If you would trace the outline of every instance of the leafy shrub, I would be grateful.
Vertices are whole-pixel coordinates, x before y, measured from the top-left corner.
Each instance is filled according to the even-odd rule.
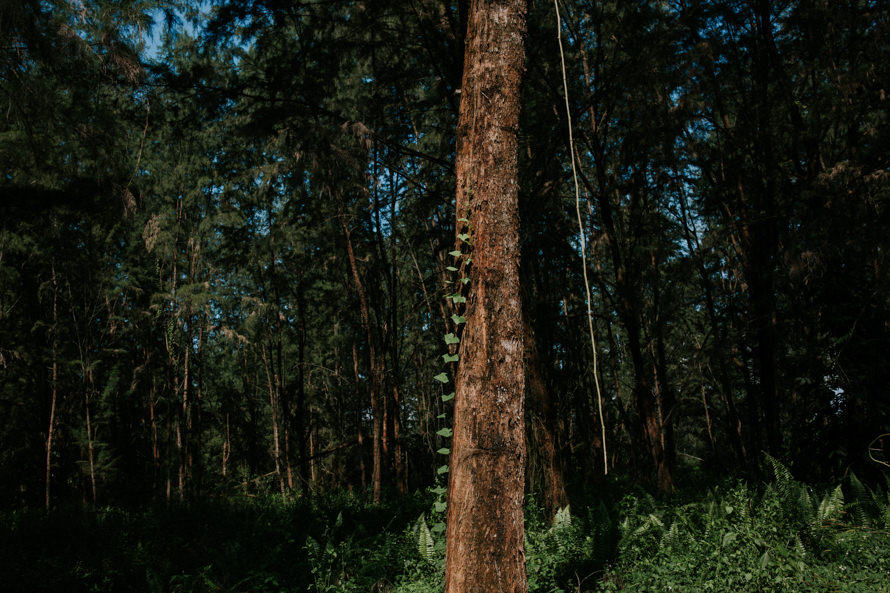
[[[526,534],[526,548],[528,587],[529,592],[556,592],[573,590],[578,583],[589,578],[593,572],[587,572],[594,560],[597,547],[589,526],[578,517],[572,517],[568,506],[558,510],[549,529],[529,529]]]
[[[599,587],[599,591],[699,591],[744,592],[890,591],[890,535],[883,527],[881,505],[884,499],[859,484],[850,488],[857,493],[854,503],[846,504],[843,488],[839,485],[821,491],[795,481],[787,467],[768,457],[775,479],[760,490],[739,482],[725,492],[712,488],[703,499],[672,506],[656,502],[650,495],[627,496],[620,505],[618,557]],[[852,510],[858,519],[851,523],[847,512]]]

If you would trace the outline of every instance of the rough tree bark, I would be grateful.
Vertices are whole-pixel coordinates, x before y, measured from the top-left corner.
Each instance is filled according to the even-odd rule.
[[[519,273],[517,154],[518,149],[519,87],[524,65],[525,0],[473,0],[469,9],[460,112],[457,134],[457,217],[468,216],[472,229],[473,246],[470,291],[457,375],[448,516],[445,591],[449,593],[477,592],[522,593],[526,592],[523,516],[524,467],[525,459],[523,395],[525,387],[523,333]]]

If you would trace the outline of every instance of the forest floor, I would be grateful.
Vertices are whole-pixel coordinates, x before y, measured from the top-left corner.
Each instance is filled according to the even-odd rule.
[[[313,591],[433,593],[443,588],[444,544],[435,493],[428,491],[401,498],[392,497],[378,507],[358,496],[340,492],[282,504],[280,498],[236,497],[136,511],[118,508],[78,509],[0,511],[0,589],[10,592],[220,592],[269,593]],[[559,511],[552,520],[530,500],[526,512],[526,547],[529,592],[749,592],[753,591],[890,593],[890,488],[869,488],[852,477],[841,484],[819,488],[795,482],[779,464],[771,483],[726,482],[659,499],[638,488],[600,487],[597,496],[578,494],[585,503]]]

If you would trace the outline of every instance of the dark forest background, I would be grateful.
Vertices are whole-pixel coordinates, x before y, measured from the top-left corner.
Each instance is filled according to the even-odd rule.
[[[453,159],[466,4],[408,0],[385,2],[250,2],[212,6],[144,2],[4,3],[0,25],[3,40],[0,235],[0,494],[7,505],[136,503],[273,489],[286,498],[332,488],[369,489],[376,474],[387,490],[403,492],[433,484],[450,404],[442,401],[443,336],[455,330],[448,293],[455,229]],[[881,2],[721,2],[566,3],[563,9],[567,69],[604,408],[609,470],[671,490],[687,467],[732,474],[755,473],[765,450],[813,481],[877,474],[868,445],[890,429],[890,277],[888,273],[890,166],[888,13]],[[603,457],[589,340],[553,5],[531,4],[521,136],[522,297],[527,313],[529,488],[557,506],[567,485],[601,480]],[[375,473],[374,443],[382,450]]]
[[[466,0],[178,2],[28,1],[0,2],[0,503],[8,509],[68,506],[141,508],[152,504],[273,495],[290,502],[345,489],[380,502],[439,484],[450,421],[450,385],[434,378],[451,370],[445,336],[460,331],[455,288],[454,147],[467,9]],[[575,495],[619,482],[668,493],[727,476],[758,480],[776,459],[808,483],[834,483],[855,474],[865,484],[882,484],[890,443],[890,12],[882,0],[564,2],[560,6],[566,65],[605,430],[599,420],[554,5],[530,1],[520,143],[521,275],[526,330],[528,493],[550,518]]]

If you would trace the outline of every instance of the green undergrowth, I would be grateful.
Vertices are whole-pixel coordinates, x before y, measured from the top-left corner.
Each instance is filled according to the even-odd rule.
[[[729,487],[709,489],[702,494],[675,498],[669,505],[644,494],[625,496],[619,508],[619,541],[615,559],[594,590],[646,592],[811,592],[890,593],[890,482],[887,489],[869,489],[853,475],[843,484],[818,489],[795,481],[785,466],[769,458],[775,480],[758,488],[740,482]]]
[[[369,591],[376,583],[384,584],[402,570],[404,558],[412,551],[404,532],[431,503],[432,498],[424,493],[375,506],[365,499],[344,492],[283,504],[279,498],[237,498],[181,504],[140,511],[105,508],[88,512],[78,509],[58,509],[48,514],[37,510],[0,511],[0,590],[7,592],[174,592],[178,593],[213,592],[275,593],[289,591]]]
[[[278,499],[230,499],[136,511],[116,509],[0,512],[0,571],[3,591],[269,592],[303,592],[434,593],[443,591],[445,544],[443,534],[432,528],[442,519],[434,491],[373,505],[363,497],[340,493],[284,504]],[[526,509],[526,554],[530,593],[585,592],[811,592],[890,593],[890,486],[870,488],[851,476],[843,483],[820,488],[798,483],[784,465],[769,459],[774,479],[765,484],[727,483],[658,499],[638,488],[623,488],[623,498],[590,498],[551,517],[530,500]]]

